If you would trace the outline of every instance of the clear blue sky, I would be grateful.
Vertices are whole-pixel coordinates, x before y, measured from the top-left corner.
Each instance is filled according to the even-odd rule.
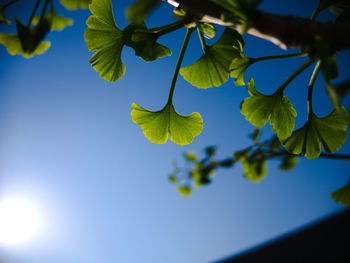
[[[208,262],[238,253],[304,225],[343,208],[328,197],[331,192],[345,184],[349,178],[349,163],[330,160],[302,160],[292,172],[280,172],[275,161],[268,163],[268,175],[260,184],[254,184],[243,178],[240,164],[229,170],[219,170],[210,186],[204,187],[187,198],[179,195],[167,179],[172,170],[170,160],[182,161],[182,154],[189,150],[199,153],[208,145],[217,145],[219,158],[228,157],[236,150],[246,147],[250,142],[246,135],[254,129],[240,113],[239,104],[248,94],[245,88],[234,86],[232,79],[220,88],[199,90],[179,77],[174,96],[175,107],[182,115],[198,111],[204,119],[204,131],[190,145],[181,147],[169,142],[164,145],[151,144],[144,136],[140,127],[131,121],[130,107],[133,102],[150,109],[160,109],[166,101],[172,75],[185,32],[185,28],[162,38],[160,42],[170,47],[174,55],[148,64],[133,55],[133,51],[127,47],[122,56],[126,69],[126,76],[114,83],[109,83],[100,78],[88,62],[91,55],[87,50],[83,35],[90,12],[86,10],[73,12],[64,10],[55,0],[58,12],[74,19],[74,25],[61,32],[50,33],[48,38],[53,44],[45,54],[29,59],[8,55],[4,47],[0,47],[0,197],[19,196],[38,202],[46,219],[46,232],[37,239],[18,247],[0,247],[0,261],[12,263],[135,263],[143,262],[196,263]],[[246,78],[253,76],[258,90],[267,93],[271,92],[305,60],[300,58],[286,61],[270,61],[255,65],[247,71]],[[309,69],[289,86],[287,93],[298,112],[296,124],[299,128],[305,122],[307,85],[311,73]],[[317,1],[277,1],[267,0],[260,6],[265,11],[310,16]],[[280,49],[265,41],[246,36],[246,56],[260,56],[284,53]],[[315,91],[315,110],[322,116],[331,110],[321,79],[318,79]],[[170,5],[165,4],[150,17],[149,26],[158,26],[172,21]],[[200,56],[201,51],[198,37],[194,34],[182,65],[188,65]],[[114,0],[113,5],[117,25],[122,29],[126,24],[124,10],[132,1]],[[338,60],[341,80],[349,76],[350,53],[346,51]],[[8,14],[15,12],[26,21],[34,1],[30,0],[20,9],[10,8]],[[350,146],[347,141],[341,152],[350,153]],[[272,134],[268,125],[263,131],[266,138]],[[9,29],[2,25],[0,31],[15,32],[13,26]]]

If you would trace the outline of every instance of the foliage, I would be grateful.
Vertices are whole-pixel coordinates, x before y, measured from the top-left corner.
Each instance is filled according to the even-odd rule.
[[[215,160],[215,147],[208,147],[205,152],[205,157],[200,160],[195,154],[186,153],[185,158],[192,166],[186,176],[179,176],[179,169],[175,168],[169,179],[183,195],[191,194],[192,185],[199,186],[210,183],[214,171],[220,167],[232,167],[236,162],[241,162],[245,177],[250,181],[258,182],[266,176],[267,169],[266,160],[278,157],[281,161],[280,170],[289,170],[295,166],[299,157],[316,158],[322,155],[321,144],[325,153],[334,153],[340,149],[345,142],[348,134],[349,116],[341,101],[350,89],[350,80],[343,83],[332,83],[338,76],[338,68],[335,56],[338,48],[327,41],[317,34],[310,46],[296,53],[255,58],[244,56],[244,41],[240,33],[245,32],[254,24],[255,15],[261,0],[214,0],[210,2],[228,11],[221,18],[222,24],[229,23],[236,29],[226,27],[221,36],[216,36],[216,25],[202,21],[195,15],[181,9],[181,5],[175,9],[176,22],[166,25],[150,28],[146,26],[145,21],[150,12],[159,4],[160,0],[137,0],[127,9],[126,14],[130,24],[123,29],[119,28],[115,22],[111,0],[59,0],[63,6],[72,10],[89,7],[92,15],[87,19],[87,26],[84,35],[88,50],[94,52],[89,61],[92,67],[107,81],[113,82],[123,77],[125,73],[125,67],[121,58],[124,47],[132,48],[136,55],[146,62],[172,55],[172,51],[167,47],[157,42],[159,38],[183,27],[188,27],[174,72],[166,104],[161,110],[153,111],[144,108],[135,103],[131,105],[131,119],[141,127],[146,138],[155,143],[165,143],[168,138],[177,145],[185,145],[191,143],[203,130],[203,120],[198,112],[185,116],[176,113],[172,100],[179,72],[186,81],[198,88],[204,89],[220,86],[232,77],[236,86],[244,86],[246,70],[257,62],[274,59],[285,59],[295,57],[310,57],[297,69],[271,94],[264,94],[256,88],[252,77],[247,84],[247,89],[250,96],[241,102],[241,112],[253,126],[262,127],[269,121],[275,136],[268,141],[260,142],[258,129],[252,136],[252,145],[234,153],[233,157],[220,161]],[[54,11],[53,1],[45,0],[41,12],[37,12],[41,1],[37,0],[26,25],[15,16],[17,34],[0,33],[0,41],[11,55],[19,54],[26,57],[44,53],[50,47],[50,42],[44,40],[50,31],[60,31],[74,22],[70,19],[63,17]],[[308,88],[308,97],[305,103],[308,110],[308,118],[304,126],[295,130],[295,120],[297,113],[288,97],[284,95],[285,90],[294,79],[313,63],[315,67]],[[327,115],[319,118],[314,111],[312,98],[314,82],[321,71],[329,99],[335,108]],[[318,5],[312,15],[311,20],[315,20],[320,13],[328,8],[337,15],[334,23],[348,23],[350,19],[350,5],[348,0],[319,0]],[[197,30],[203,53],[199,59],[190,65],[180,68],[193,30]],[[350,194],[347,186],[332,195],[335,200],[347,204],[349,199],[343,197]],[[6,8],[18,1],[11,0],[6,4],[0,5],[0,23],[12,23],[5,15]],[[205,39],[218,38],[214,44],[208,45]]]

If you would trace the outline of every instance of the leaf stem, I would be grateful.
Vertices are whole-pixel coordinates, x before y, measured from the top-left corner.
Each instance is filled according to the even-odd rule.
[[[45,0],[43,8],[41,14],[39,22],[40,21],[44,18],[44,16],[49,2],[49,0]]]
[[[184,22],[180,20],[173,23],[163,26],[154,28],[150,28],[149,30],[157,35],[157,37],[159,37],[163,35],[174,31],[183,27],[184,26]]]
[[[179,56],[177,62],[172,80],[169,94],[167,104],[168,104],[172,103],[172,100],[176,82],[181,65],[186,49],[192,33],[194,30],[194,28],[188,28],[181,48]]]
[[[254,61],[252,62],[257,62],[267,60],[278,59],[291,58],[304,57],[308,55],[306,52],[302,52],[298,53],[288,54],[283,55],[279,55],[267,56],[255,58],[250,58]]]
[[[289,84],[292,80],[293,80],[301,73],[313,63],[315,61],[312,59],[310,59],[303,64],[287,78],[278,89],[277,92],[283,93],[285,89]]]
[[[11,1],[7,2],[9,3],[4,4],[4,6],[3,6],[5,10],[8,6],[9,6],[17,2],[19,0],[13,0]]]
[[[201,45],[204,55],[206,53],[206,49],[207,45],[204,38],[202,31],[200,30],[198,26],[197,25],[197,30]]]
[[[31,27],[30,26],[34,17],[36,13],[38,8],[41,1],[42,0],[37,0],[33,9],[29,20],[27,24],[27,27]]]
[[[312,114],[313,112],[312,100],[313,96],[313,88],[317,77],[319,73],[321,68],[321,64],[320,61],[318,61],[315,67],[311,77],[310,79],[308,91],[308,115]]]

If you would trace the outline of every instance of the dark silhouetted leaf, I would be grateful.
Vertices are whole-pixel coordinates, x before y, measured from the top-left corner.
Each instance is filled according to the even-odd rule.
[[[12,55],[20,54],[21,55],[27,58],[31,57],[34,55],[38,55],[44,53],[50,46],[50,42],[48,41],[43,41],[37,46],[35,50],[31,52],[24,52],[20,41],[17,35],[13,34],[0,33],[0,43],[4,45],[6,48],[8,53]]]
[[[337,202],[341,204],[346,206],[350,206],[350,182],[348,182],[348,184],[341,188],[335,191],[331,194],[331,197]]]

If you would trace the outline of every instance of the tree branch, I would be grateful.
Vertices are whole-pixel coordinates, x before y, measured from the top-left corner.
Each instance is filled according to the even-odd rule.
[[[287,49],[292,48],[314,50],[315,36],[317,35],[327,42],[329,46],[332,50],[338,50],[350,48],[350,24],[335,24],[331,22],[323,23],[317,22],[307,18],[303,18],[291,15],[277,15],[257,10],[253,18],[253,23],[246,33],[269,41],[283,49]],[[170,4],[176,7],[179,6],[194,18],[199,21],[213,23],[232,27],[240,31],[240,25],[221,21],[221,16],[230,14],[227,10],[217,5],[209,0],[165,0]]]

